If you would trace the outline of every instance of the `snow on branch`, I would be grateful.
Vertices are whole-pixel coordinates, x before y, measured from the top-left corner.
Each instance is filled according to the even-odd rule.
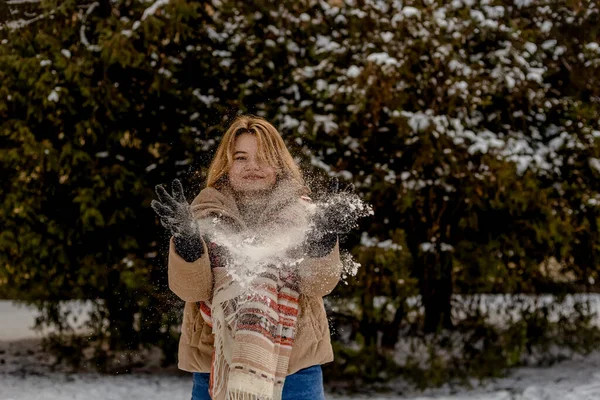
[[[156,0],[151,6],[145,9],[140,20],[134,22],[132,29],[134,31],[138,29],[141,24],[141,22],[145,20],[149,17],[154,15],[159,8],[164,6],[168,4],[170,0]],[[127,36],[131,36],[131,30],[124,30],[122,33]]]
[[[41,0],[9,0],[5,2],[8,5],[16,5],[30,3],[41,3]]]
[[[154,15],[158,9],[159,8],[168,4],[170,0],[157,0],[149,7],[145,10],[141,18],[141,21],[143,21],[150,16]]]
[[[85,25],[87,18],[99,4],[98,2],[93,2],[88,8],[85,13],[82,17],[82,24],[80,28],[80,41],[86,48],[91,51],[100,51],[101,47],[97,45],[91,45],[87,39],[85,33],[86,25]]]
[[[45,16],[44,14],[35,17],[28,20],[20,19],[12,21],[7,22],[3,24],[0,24],[0,30],[1,30],[5,27],[6,27],[12,31],[23,28],[24,27],[32,23],[42,19],[46,17]]]

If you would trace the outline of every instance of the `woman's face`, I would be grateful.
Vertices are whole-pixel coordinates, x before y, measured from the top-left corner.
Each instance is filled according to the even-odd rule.
[[[258,155],[258,143],[255,135],[246,133],[237,137],[235,142],[233,158],[233,163],[228,173],[230,185],[236,192],[248,193],[269,189],[276,183],[276,170],[272,167],[265,163],[260,162]]]

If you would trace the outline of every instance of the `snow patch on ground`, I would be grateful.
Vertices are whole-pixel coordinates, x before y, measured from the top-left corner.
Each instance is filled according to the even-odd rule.
[[[65,399],[82,400],[137,400],[190,399],[192,383],[191,374],[171,368],[165,369],[147,367],[127,375],[103,375],[91,372],[73,373],[63,366],[53,367],[54,358],[41,350],[40,343],[40,333],[31,330],[36,313],[35,309],[19,305],[10,301],[0,301],[0,396],[0,400],[61,400]],[[600,400],[600,350],[586,356],[577,356],[549,367],[528,367],[514,369],[504,378],[480,382],[472,381],[473,390],[449,385],[420,392],[403,380],[392,381],[392,393],[346,394],[328,393],[326,398],[334,400],[363,399],[376,400],[404,399],[423,400]],[[83,311],[87,305],[75,303],[69,307]]]

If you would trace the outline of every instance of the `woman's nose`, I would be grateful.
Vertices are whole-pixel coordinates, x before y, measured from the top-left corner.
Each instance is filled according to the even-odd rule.
[[[255,170],[261,169],[258,161],[256,160],[250,160],[247,164],[248,169]]]

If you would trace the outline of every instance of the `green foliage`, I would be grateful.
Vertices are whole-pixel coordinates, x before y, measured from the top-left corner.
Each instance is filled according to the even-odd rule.
[[[177,88],[168,85],[146,61],[148,54],[165,45],[165,38],[153,33],[141,41],[133,41],[113,30],[122,28],[120,19],[93,13],[86,17],[76,2],[43,2],[42,20],[33,24],[36,28],[2,32],[6,40],[0,48],[0,61],[2,78],[0,108],[1,132],[2,208],[3,231],[0,240],[3,256],[0,275],[13,294],[18,293],[18,298],[34,302],[44,311],[52,310],[57,301],[69,299],[98,299],[90,343],[94,344],[98,360],[107,360],[106,353],[128,349],[132,351],[149,344],[160,344],[170,353],[165,357],[172,362],[175,337],[163,334],[179,324],[180,302],[167,290],[165,264],[159,254],[164,254],[163,229],[157,223],[149,204],[154,186],[184,172],[186,167],[175,161],[187,158],[186,135],[177,133],[181,122],[169,116],[176,113],[182,99]],[[43,312],[39,324],[63,325],[65,316],[54,312]],[[173,20],[161,35],[175,35],[182,23]],[[193,17],[197,4],[187,7],[179,6],[183,18]],[[98,41],[99,51],[81,41],[82,26],[89,41]],[[122,10],[141,15],[142,9],[121,4]],[[155,17],[153,22],[166,27]]]
[[[347,346],[339,342],[333,342],[333,346],[335,357],[334,362],[323,366],[324,374],[329,382],[343,381],[347,384],[346,389],[354,392],[365,388],[365,382],[370,384],[386,382],[390,379],[400,374],[402,370],[394,361],[391,355],[381,352],[374,346],[366,345],[360,333],[357,337],[356,346]]]
[[[473,297],[473,303],[460,308],[467,317],[458,321],[452,331],[444,330],[434,334],[424,333],[418,329],[418,321],[404,325],[398,342],[393,350],[376,344],[368,345],[361,334],[357,334],[354,341],[345,343],[341,341],[334,343],[335,361],[326,370],[328,380],[332,382],[349,380],[350,384],[344,387],[352,391],[362,387],[366,384],[374,384],[383,389],[387,380],[402,377],[421,389],[445,385],[471,385],[473,379],[482,379],[504,376],[509,368],[527,365],[549,365],[570,357],[574,354],[587,354],[596,349],[600,340],[600,329],[592,320],[596,314],[591,311],[589,301],[575,300],[574,304],[559,298],[550,303],[532,303],[530,298],[516,299],[505,304],[508,308],[504,324],[492,319],[504,314],[501,309],[486,314],[470,308],[481,300]],[[548,318],[552,314],[557,316]]]

